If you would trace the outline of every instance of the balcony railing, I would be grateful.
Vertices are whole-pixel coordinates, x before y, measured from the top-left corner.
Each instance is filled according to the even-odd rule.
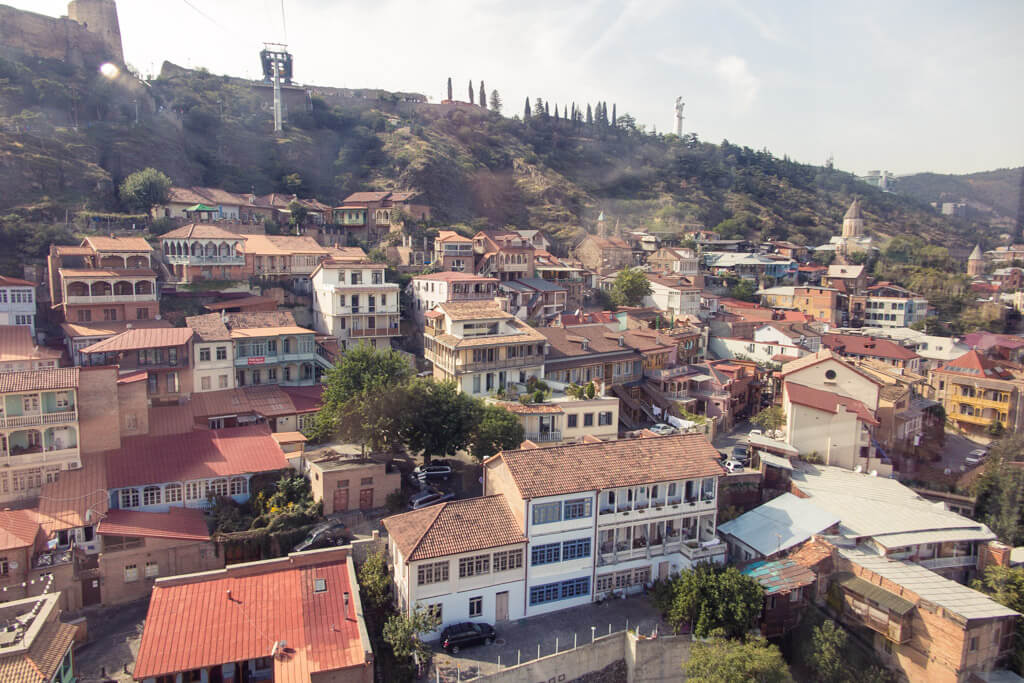
[[[398,326],[392,327],[376,328],[348,329],[349,337],[389,337],[402,335]]]
[[[961,402],[975,406],[991,408],[1007,411],[1010,405],[1009,401],[998,401],[990,399],[986,399],[981,397],[974,397],[954,394],[952,398],[957,402]]]
[[[937,569],[952,568],[970,566],[976,566],[979,558],[975,555],[964,555],[955,557],[945,557],[926,559],[917,561],[918,564],[929,569]]]
[[[457,372],[469,372],[479,370],[495,369],[496,370],[534,365],[542,365],[544,361],[542,356],[525,356],[492,361],[472,362],[459,364],[455,367]]]
[[[45,413],[40,413],[18,416],[0,417],[0,428],[10,428],[31,426],[63,424],[78,421],[77,410]]]
[[[26,448],[11,446],[8,451],[0,451],[0,457],[7,457],[7,461],[0,464],[7,465],[25,465],[30,463],[37,463],[59,461],[71,458],[76,459],[79,455],[79,446],[75,446],[61,449],[44,449],[40,446],[31,446]]]
[[[164,258],[168,263],[176,265],[180,264],[191,265],[244,265],[245,261],[244,255],[234,256],[203,256],[181,255],[165,255]]]
[[[949,416],[949,419],[957,421],[980,425],[989,425],[998,420],[996,416],[987,417],[975,415],[970,415],[959,413],[954,413]]]
[[[448,299],[451,301],[478,300],[485,300],[494,298],[496,296],[496,292],[449,292]]]
[[[73,558],[73,553],[71,549],[57,550],[37,554],[32,559],[32,568],[36,569],[71,563]]]
[[[562,440],[561,431],[557,430],[551,430],[544,432],[529,432],[525,434],[525,439],[536,442],[557,442]]]
[[[89,296],[71,295],[67,296],[66,303],[71,304],[90,304],[113,303],[152,302],[158,300],[155,291],[147,294],[120,294]]]

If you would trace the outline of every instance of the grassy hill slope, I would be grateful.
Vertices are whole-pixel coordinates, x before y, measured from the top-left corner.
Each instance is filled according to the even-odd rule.
[[[962,175],[952,175],[929,173],[923,173],[899,177],[897,185],[897,192],[924,202],[965,200],[979,208],[987,208],[998,216],[1015,218],[1017,213],[1021,184],[1021,175],[1024,171],[1024,167],[1001,169]]]

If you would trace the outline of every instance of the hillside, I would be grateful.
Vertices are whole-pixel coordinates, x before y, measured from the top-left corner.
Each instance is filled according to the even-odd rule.
[[[999,217],[1016,218],[1021,188],[1021,176],[1024,171],[1024,167],[1009,169],[1001,169],[962,175],[949,175],[930,173],[922,173],[899,177],[896,188],[897,192],[926,203],[936,201],[958,201],[965,200],[979,210],[990,211]]]
[[[675,234],[686,226],[706,225],[726,237],[774,237],[817,245],[836,232],[853,194],[861,195],[869,229],[884,238],[903,233],[962,250],[974,242],[978,227],[964,220],[941,217],[916,199],[877,192],[846,172],[801,164],[730,143],[710,144],[691,136],[649,135],[624,114],[618,126],[559,120],[540,111],[526,123],[467,105],[433,105],[407,101],[402,95],[372,91],[376,98],[331,97],[328,89],[319,89],[309,113],[293,105],[283,137],[274,139],[266,93],[248,81],[165,65],[159,78],[147,84],[125,75],[112,83],[89,69],[77,69],[54,59],[0,59],[0,212],[38,221],[63,219],[67,210],[118,211],[115,187],[126,174],[148,165],[160,168],[177,183],[216,186],[239,192],[291,191],[333,203],[359,188],[417,188],[424,193],[440,222],[539,228],[567,242],[581,237],[602,210],[612,225]],[[523,112],[510,103],[505,110]]]

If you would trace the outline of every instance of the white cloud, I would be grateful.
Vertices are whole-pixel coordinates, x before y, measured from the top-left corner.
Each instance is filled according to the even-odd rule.
[[[736,55],[730,55],[717,60],[714,70],[726,87],[736,104],[745,109],[750,107],[756,98],[760,87],[760,81],[749,69],[746,60]]]

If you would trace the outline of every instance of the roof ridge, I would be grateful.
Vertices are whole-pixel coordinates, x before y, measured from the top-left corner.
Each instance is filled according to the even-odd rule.
[[[445,501],[442,504],[435,506],[436,512],[430,522],[425,526],[423,531],[413,544],[408,556],[411,557],[418,549],[423,540],[437,521],[442,511],[448,507],[453,501]]]

